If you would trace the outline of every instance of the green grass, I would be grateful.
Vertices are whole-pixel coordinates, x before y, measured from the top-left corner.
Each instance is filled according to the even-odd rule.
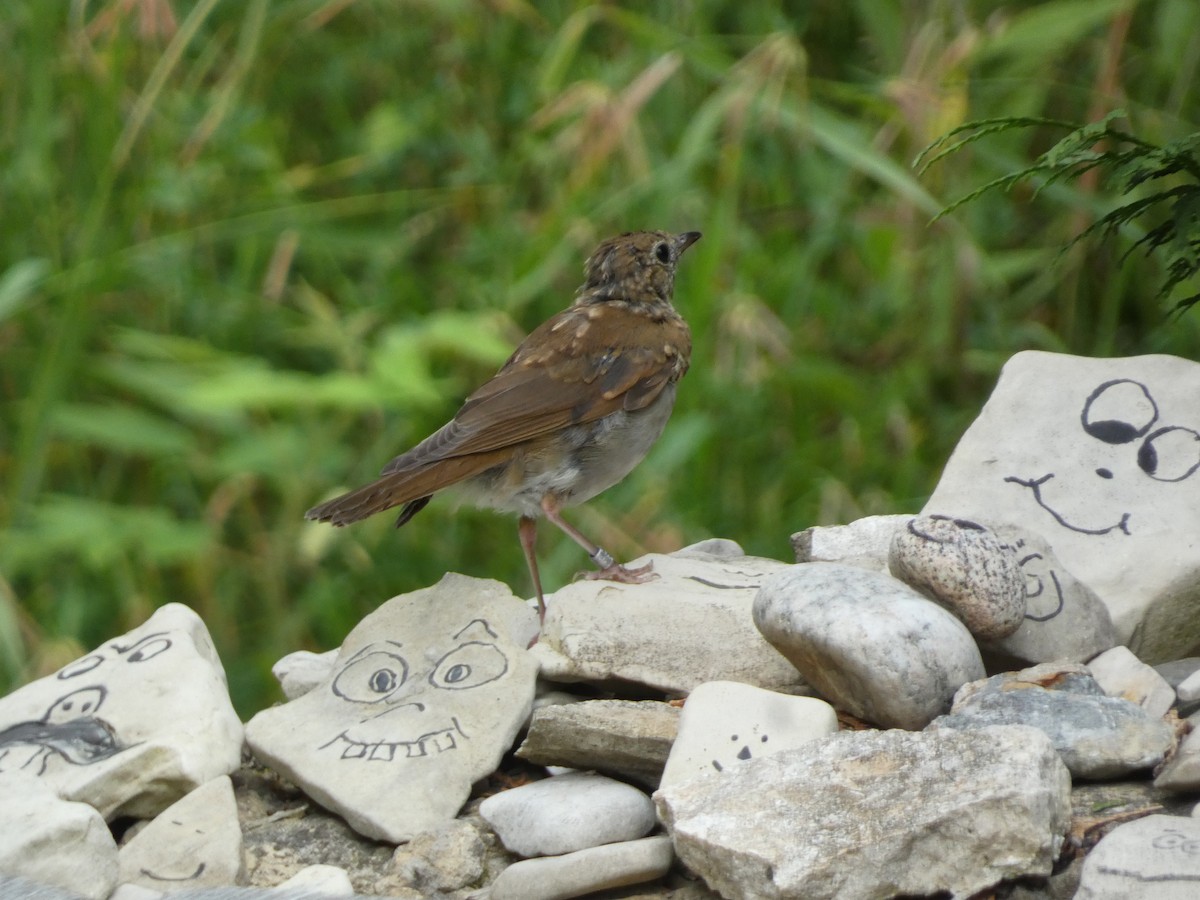
[[[374,475],[389,458],[440,425],[533,326],[569,302],[591,246],[612,232],[644,227],[705,232],[682,266],[676,301],[695,331],[694,361],[666,436],[631,478],[575,513],[575,521],[620,557],[725,535],[756,553],[788,559],[788,535],[809,525],[919,508],[1008,355],[1028,347],[1092,354],[1196,353],[1196,314],[1165,324],[1157,261],[1120,253],[1143,235],[1132,228],[1059,257],[1059,249],[1118,202],[1088,182],[989,194],[930,224],[949,202],[1032,160],[1061,135],[1033,128],[979,143],[918,175],[911,163],[921,148],[960,123],[1008,115],[1090,121],[1119,106],[1130,111],[1129,131],[1161,144],[1197,130],[1200,9],[1192,0],[880,3],[416,3],[314,1],[12,3],[0,23],[0,689],[46,672],[172,600],[195,607],[211,628],[244,715],[275,697],[268,666],[291,649],[335,647],[355,621],[388,597],[435,582],[446,569],[495,578],[530,592],[513,521],[437,501],[400,532],[385,517],[339,532],[302,520],[309,505]],[[586,563],[571,542],[547,535],[541,546],[545,579],[552,588]],[[139,10],[174,8],[176,27],[146,34]]]

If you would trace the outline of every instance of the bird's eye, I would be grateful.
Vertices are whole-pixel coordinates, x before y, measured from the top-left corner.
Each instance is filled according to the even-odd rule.
[[[654,251],[657,258],[660,262],[665,264],[670,261],[670,249],[665,242],[660,242],[655,246]]]

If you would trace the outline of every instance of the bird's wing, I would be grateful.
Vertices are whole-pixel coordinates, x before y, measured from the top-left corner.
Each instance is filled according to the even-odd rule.
[[[408,452],[392,460],[383,470],[384,475],[426,466],[432,462],[491,453],[548,434],[568,426],[594,421],[621,409],[632,411],[649,405],[668,384],[678,380],[685,373],[690,352],[690,334],[681,317],[655,318],[622,305],[612,304],[573,307],[556,315],[532,332],[498,373],[468,398],[452,421]]]

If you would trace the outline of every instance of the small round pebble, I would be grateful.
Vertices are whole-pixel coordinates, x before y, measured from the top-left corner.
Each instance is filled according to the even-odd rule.
[[[480,814],[495,831],[509,851],[525,857],[556,855],[615,842],[628,841],[643,837],[654,827],[656,820],[653,803],[644,792],[614,779],[590,773],[569,773],[521,786],[487,798],[480,806]]]

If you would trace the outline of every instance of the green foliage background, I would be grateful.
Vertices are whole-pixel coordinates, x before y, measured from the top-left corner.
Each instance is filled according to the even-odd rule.
[[[353,623],[388,597],[435,582],[446,569],[499,579],[530,592],[513,522],[438,501],[398,533],[386,516],[343,531],[303,522],[309,505],[373,476],[388,459],[442,423],[535,324],[569,303],[588,251],[609,233],[643,227],[705,232],[682,266],[676,301],[695,331],[694,362],[665,438],[631,478],[575,514],[575,521],[621,558],[721,535],[753,552],[788,559],[788,535],[806,526],[919,507],[1009,354],[1030,347],[1097,355],[1197,351],[1196,315],[1164,325],[1156,261],[1120,255],[1140,234],[1058,250],[1117,202],[1097,180],[989,194],[930,225],[947,203],[1031,159],[1059,137],[1033,130],[997,135],[917,175],[910,162],[933,139],[969,119],[1029,115],[1090,122],[1118,106],[1130,110],[1129,130],[1159,143],[1197,130],[1200,5],[1191,0],[993,0],[607,3],[439,0],[100,0],[59,3],[24,0],[0,12],[0,688],[48,671],[174,600],[195,607],[213,632],[244,715],[274,698],[268,666],[285,651],[335,647]],[[549,587],[586,564],[571,542],[547,535],[541,547]]]

